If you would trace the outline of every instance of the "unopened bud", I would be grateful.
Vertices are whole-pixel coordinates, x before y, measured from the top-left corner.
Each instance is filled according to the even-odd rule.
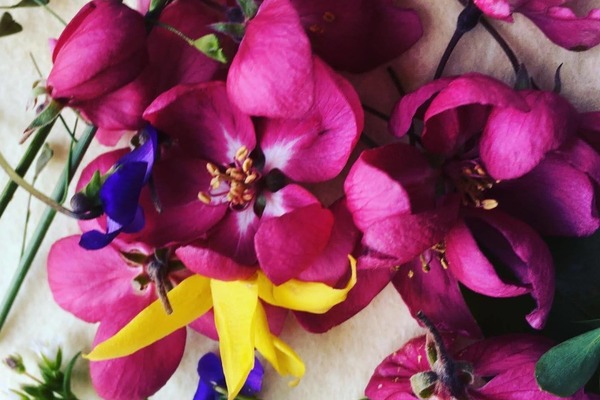
[[[6,366],[7,366],[14,371],[20,374],[26,373],[26,369],[21,356],[19,355],[10,355],[10,356],[4,359],[4,362]]]

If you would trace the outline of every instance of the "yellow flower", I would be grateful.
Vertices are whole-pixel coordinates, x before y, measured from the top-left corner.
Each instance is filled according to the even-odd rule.
[[[322,283],[291,280],[276,287],[260,270],[249,280],[222,281],[198,275],[188,277],[167,294],[174,311],[170,315],[165,312],[160,300],[155,301],[112,337],[99,344],[85,357],[93,361],[105,360],[129,355],[157,341],[178,329],[187,325],[214,307],[215,326],[219,335],[221,357],[230,400],[236,397],[254,365],[254,348],[282,375],[293,375],[296,379],[290,383],[294,386],[304,374],[305,366],[297,354],[284,342],[270,332],[265,311],[259,299],[273,305],[294,310],[321,314],[343,301],[356,282],[356,261],[350,256],[352,275],[346,287],[337,290]]]

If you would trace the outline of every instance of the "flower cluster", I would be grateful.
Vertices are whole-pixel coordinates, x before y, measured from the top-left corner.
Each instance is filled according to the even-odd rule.
[[[385,146],[364,136],[365,118],[361,98],[348,77],[371,70],[398,57],[424,35],[418,14],[389,0],[236,0],[152,0],[131,8],[117,0],[95,0],[82,7],[52,47],[53,66],[43,90],[50,100],[30,130],[46,126],[65,108],[74,109],[82,119],[98,128],[97,139],[110,147],[129,139],[131,145],[101,154],[84,167],[70,205],[83,233],[55,241],[48,257],[48,280],[56,303],[80,319],[99,325],[89,358],[92,382],[99,395],[107,399],[144,399],[158,391],[171,378],[184,353],[187,327],[219,342],[219,355],[208,353],[198,363],[200,382],[194,399],[250,397],[259,393],[264,370],[259,358],[296,384],[306,371],[301,356],[279,337],[289,313],[310,333],[326,332],[363,310],[384,287],[391,282],[414,316],[429,330],[427,337],[415,338],[380,364],[364,392],[372,399],[420,398],[459,399],[555,398],[536,384],[535,363],[553,342],[535,337],[546,325],[552,310],[557,275],[548,237],[587,237],[600,229],[597,195],[600,185],[600,119],[597,112],[580,113],[560,91],[560,74],[554,92],[538,87],[521,65],[514,86],[478,71],[438,78],[399,98],[390,115]],[[512,22],[512,13],[521,13],[534,22],[550,40],[568,49],[587,49],[600,43],[600,24],[597,9],[579,18],[561,0],[535,1],[474,0],[466,3],[447,55],[462,35],[486,16]],[[530,332],[489,338],[467,298],[472,293],[494,299],[527,298],[528,310],[510,315]],[[571,398],[592,398],[577,387]],[[443,73],[445,56],[437,71]]]

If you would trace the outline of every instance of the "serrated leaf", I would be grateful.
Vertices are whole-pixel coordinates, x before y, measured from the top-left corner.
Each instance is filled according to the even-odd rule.
[[[11,14],[5,11],[0,19],[0,37],[7,36],[17,33],[23,30],[22,26],[14,20]]]
[[[70,399],[74,397],[71,391],[71,378],[74,366],[76,362],[79,358],[82,352],[78,352],[69,362],[66,367],[64,372],[64,376],[62,388],[63,392],[63,397],[66,399]]]
[[[219,42],[218,38],[213,34],[208,34],[198,39],[193,41],[194,47],[210,58],[225,64],[227,61]]]
[[[542,389],[549,392],[562,397],[571,396],[586,384],[596,370],[600,361],[600,329],[596,329],[575,337],[564,342],[552,348],[542,356],[536,365],[536,380]]]
[[[29,7],[36,7],[45,5],[49,4],[49,0],[22,0],[17,3],[13,5],[9,6],[4,6],[0,7],[0,9],[11,9]]]
[[[47,143],[44,143],[44,145],[40,154],[38,157],[36,164],[35,171],[35,177],[37,177],[47,165],[52,158],[54,154],[54,152]]]

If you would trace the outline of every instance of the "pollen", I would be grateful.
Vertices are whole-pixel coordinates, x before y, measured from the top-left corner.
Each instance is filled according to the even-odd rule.
[[[327,11],[323,13],[322,17],[323,21],[328,22],[326,23],[331,23],[335,21],[336,17],[332,12]]]
[[[497,200],[484,197],[486,191],[490,189],[499,182],[491,177],[479,162],[472,160],[462,168],[462,173],[456,184],[457,188],[461,195],[463,205],[470,206],[487,210],[492,210],[498,206]]]
[[[411,279],[414,277],[414,272],[413,270],[409,270],[408,273],[408,278]]]
[[[323,34],[325,31],[325,29],[321,26],[317,24],[313,24],[308,27],[308,29],[309,31],[316,34]]]

